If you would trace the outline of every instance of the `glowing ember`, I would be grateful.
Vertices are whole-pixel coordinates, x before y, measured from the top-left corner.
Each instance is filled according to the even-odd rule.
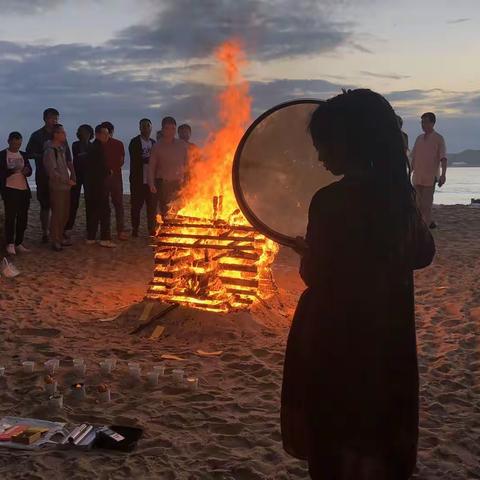
[[[225,311],[248,308],[259,299],[271,295],[274,286],[270,266],[278,250],[277,245],[253,229],[240,211],[234,195],[231,178],[232,164],[236,147],[250,121],[251,99],[248,94],[248,83],[241,77],[239,69],[246,61],[239,43],[228,41],[216,50],[216,57],[223,65],[226,87],[219,97],[221,129],[210,134],[204,147],[189,161],[189,180],[180,193],[181,205],[176,206],[177,212],[164,221],[159,217],[160,225],[156,235],[155,272],[147,298],[179,303],[187,306],[215,311]]]

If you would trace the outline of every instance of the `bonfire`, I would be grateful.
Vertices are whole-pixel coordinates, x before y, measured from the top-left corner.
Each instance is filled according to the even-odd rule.
[[[223,67],[225,86],[218,99],[219,107],[218,113],[220,128],[210,134],[204,146],[189,159],[188,180],[180,192],[179,201],[171,210],[166,218],[158,218],[159,225],[155,237],[155,264],[154,277],[147,294],[148,298],[211,311],[222,312],[249,308],[258,301],[269,297],[274,291],[271,266],[279,246],[252,228],[240,211],[232,187],[232,164],[236,148],[245,130],[251,122],[251,101],[248,84],[242,76],[240,70],[245,64],[245,56],[239,43],[231,41],[222,44],[214,54]]]

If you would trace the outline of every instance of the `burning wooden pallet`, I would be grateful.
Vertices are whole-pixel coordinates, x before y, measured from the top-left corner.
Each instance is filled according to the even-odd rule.
[[[178,303],[192,307],[221,312],[248,308],[260,298],[270,295],[274,287],[270,268],[275,252],[267,239],[250,226],[242,225],[233,225],[223,220],[208,220],[178,215],[164,220],[156,236],[156,244],[154,277],[147,294],[147,298]]]

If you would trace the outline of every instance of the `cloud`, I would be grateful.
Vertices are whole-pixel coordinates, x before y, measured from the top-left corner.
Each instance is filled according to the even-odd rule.
[[[449,152],[458,152],[468,148],[480,149],[480,144],[478,133],[480,126],[480,91],[470,92],[460,92],[437,89],[429,90],[415,90],[391,92],[385,95],[397,111],[404,119],[404,126],[413,141],[420,132],[420,115],[427,111],[433,111],[437,116],[437,123],[436,127],[445,137]]]
[[[369,76],[369,77],[385,79],[396,80],[407,79],[411,77],[406,75],[392,74],[384,74],[366,71],[359,72],[363,75]]]
[[[450,24],[457,24],[464,23],[472,20],[470,19],[472,18],[457,18],[459,19],[455,19],[449,20],[445,23]]]
[[[124,30],[109,44],[123,51],[126,57],[135,58],[171,60],[198,58],[208,56],[217,45],[231,37],[238,37],[243,40],[248,53],[260,59],[270,59],[301,55],[311,55],[333,50],[341,46],[354,45],[350,24],[333,21],[330,8],[331,2],[317,2],[310,0],[298,0],[293,8],[289,0],[265,0],[261,2],[254,0],[205,0],[201,2],[193,0],[165,0],[162,4],[163,8],[149,25],[137,25]],[[356,44],[354,48],[362,48]]]
[[[0,11],[2,11],[2,15],[11,14],[17,15],[22,14],[39,14],[62,5],[62,0],[0,0]]]
[[[357,48],[355,36],[350,25],[336,22],[330,14],[332,6],[324,2],[301,0],[294,9],[288,0],[243,1],[223,0],[195,2],[191,0],[166,0],[149,25],[128,28],[107,43],[96,47],[82,44],[58,45],[28,45],[0,41],[0,93],[3,107],[0,111],[0,146],[10,130],[20,130],[26,137],[42,124],[41,113],[48,106],[58,107],[62,114],[62,119],[71,137],[79,124],[87,122],[93,125],[107,119],[115,123],[117,135],[125,142],[137,133],[138,119],[149,116],[157,129],[163,115],[172,114],[181,122],[187,121],[193,125],[195,141],[201,141],[204,135],[215,123],[217,86],[207,75],[212,75],[209,55],[219,42],[235,34],[242,34],[250,56],[263,61],[299,55],[312,55],[322,51],[332,52],[342,47]],[[469,116],[478,131],[478,113],[480,105],[480,94],[431,90],[392,91],[386,95],[415,131],[418,126],[418,113],[422,110],[438,111],[448,137],[455,131],[455,142],[450,142],[452,148],[478,147],[478,136],[472,128],[466,126],[465,116]],[[306,97],[324,99],[339,93],[341,88],[356,88],[340,76],[314,79],[276,79],[262,82],[254,81],[250,83],[254,116],[277,104],[293,98]],[[364,75],[391,79],[404,77],[396,74],[386,74],[364,71]],[[36,4],[55,9],[56,2],[21,2],[34,10]],[[460,133],[454,125],[457,119],[464,128]]]

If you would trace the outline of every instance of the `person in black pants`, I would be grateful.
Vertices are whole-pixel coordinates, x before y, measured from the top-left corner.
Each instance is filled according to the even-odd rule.
[[[31,195],[30,189],[26,178],[32,174],[32,170],[26,153],[20,151],[22,140],[22,135],[18,132],[11,132],[8,138],[8,148],[0,151],[0,193],[4,201],[5,213],[5,231],[7,248],[7,253],[11,255],[18,253],[25,253],[29,251],[23,244],[24,236],[28,221],[28,213]]]
[[[130,166],[130,174],[131,214],[132,236],[137,238],[140,221],[140,214],[144,204],[146,204],[147,224],[149,234],[153,236],[156,223],[156,198],[150,191],[147,180],[148,166],[151,150],[156,141],[150,138],[152,130],[152,122],[148,119],[142,119],[139,124],[140,134],[132,139],[129,144]]]
[[[107,128],[99,124],[95,129],[95,140],[91,145],[86,159],[85,168],[84,184],[87,222],[87,244],[95,244],[98,228],[100,223],[101,247],[113,248],[117,246],[111,241],[110,218],[110,208],[108,196],[107,179],[109,175],[109,170],[106,164],[104,149],[104,145],[109,139],[109,133]]]
[[[71,235],[71,232],[74,226],[78,209],[81,190],[84,185],[84,181],[87,156],[91,145],[91,141],[94,137],[94,132],[92,127],[86,123],[78,127],[77,134],[78,141],[75,141],[72,145],[73,162],[76,176],[76,185],[71,190],[71,194],[70,213],[68,221],[65,228],[65,235],[68,239]]]

